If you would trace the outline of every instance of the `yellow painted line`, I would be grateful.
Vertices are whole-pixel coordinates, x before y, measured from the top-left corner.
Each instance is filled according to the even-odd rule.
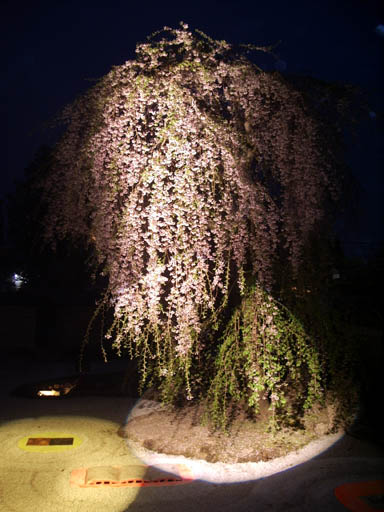
[[[81,438],[68,432],[39,432],[37,433],[32,433],[20,439],[17,444],[19,448],[28,452],[37,453],[43,453],[60,452],[79,447],[83,442]],[[72,444],[60,444],[55,440],[60,439],[69,439],[67,438],[73,439]],[[40,445],[38,440],[43,440]],[[52,439],[52,445],[48,442]]]

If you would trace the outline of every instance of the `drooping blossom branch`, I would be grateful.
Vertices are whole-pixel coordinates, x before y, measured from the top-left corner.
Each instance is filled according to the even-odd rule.
[[[288,266],[298,269],[303,245],[324,214],[324,203],[337,195],[337,188],[332,157],[321,137],[319,125],[302,95],[278,74],[263,72],[226,42],[212,40],[200,32],[191,33],[183,23],[179,29],[164,28],[164,38],[136,46],[136,59],[114,68],[91,89],[62,113],[67,128],[55,151],[55,164],[44,186],[49,212],[46,223],[47,240],[66,237],[91,244],[94,248],[96,262],[109,278],[109,297],[114,309],[113,344],[116,349],[152,339],[152,348],[145,357],[165,359],[169,349],[181,360],[201,348],[199,336],[203,323],[217,312],[226,299],[229,287],[234,282],[244,292],[244,271],[249,269],[263,287],[273,283],[273,266],[278,255],[284,254]]]

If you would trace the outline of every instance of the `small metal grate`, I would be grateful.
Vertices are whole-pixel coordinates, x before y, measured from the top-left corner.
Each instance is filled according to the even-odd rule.
[[[25,445],[30,446],[54,446],[73,445],[74,440],[72,437],[64,438],[51,438],[43,437],[45,438],[30,437]]]

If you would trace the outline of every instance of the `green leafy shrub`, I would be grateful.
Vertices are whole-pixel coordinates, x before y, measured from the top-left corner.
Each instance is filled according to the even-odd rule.
[[[274,427],[278,426],[278,421],[294,413],[299,415],[323,397],[321,362],[314,341],[306,333],[302,325],[285,307],[257,285],[251,288],[235,310],[224,332],[215,363],[215,373],[208,392],[209,414],[215,425],[221,428],[226,427],[228,419],[228,409],[229,401],[243,402],[249,411],[256,415],[259,411],[259,403],[261,399],[269,399],[272,413],[272,423]]]

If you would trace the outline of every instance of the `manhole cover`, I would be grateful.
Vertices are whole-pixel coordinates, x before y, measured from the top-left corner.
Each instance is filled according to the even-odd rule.
[[[126,487],[163,486],[178,485],[188,483],[193,480],[192,474],[189,468],[181,464],[162,466],[161,469],[154,466],[139,465],[121,466],[102,466],[87,468],[82,468],[72,471],[70,482],[71,486],[86,487]]]
[[[63,451],[69,449],[75,448],[81,445],[82,441],[79,437],[67,433],[49,432],[33,434],[24,437],[18,441],[18,447],[26,451],[33,452],[42,452]]]

